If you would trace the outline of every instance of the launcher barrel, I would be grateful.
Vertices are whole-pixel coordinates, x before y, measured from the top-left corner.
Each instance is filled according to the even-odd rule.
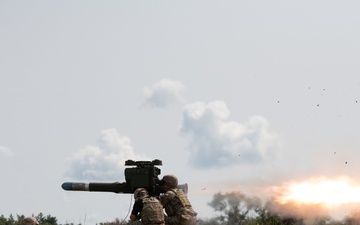
[[[67,191],[81,191],[100,192],[104,192],[125,193],[132,193],[135,191],[130,186],[125,183],[127,182],[119,183],[120,182],[108,183],[94,182],[86,183],[70,182],[66,182],[62,184],[62,188]]]

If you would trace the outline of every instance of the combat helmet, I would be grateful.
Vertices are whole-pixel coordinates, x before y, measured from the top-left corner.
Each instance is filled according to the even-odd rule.
[[[35,219],[37,218],[30,216],[32,217],[27,217],[23,219],[20,223],[20,225],[39,225],[39,222]]]
[[[135,190],[134,193],[134,198],[135,200],[140,199],[142,199],[149,196],[149,195],[148,191],[144,188],[139,188]]]
[[[166,183],[167,183],[171,186],[173,187],[177,187],[178,185],[178,180],[176,176],[172,175],[165,175],[162,180]]]

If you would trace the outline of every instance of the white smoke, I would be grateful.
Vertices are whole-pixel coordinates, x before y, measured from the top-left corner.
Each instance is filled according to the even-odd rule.
[[[123,177],[124,164],[127,159],[137,160],[148,160],[147,156],[135,153],[131,144],[131,140],[126,136],[121,136],[116,129],[112,128],[101,131],[100,136],[97,142],[97,145],[85,147],[72,155],[71,160],[71,164],[70,168],[65,175],[76,180],[102,180],[100,181],[109,180],[117,180]]]
[[[183,121],[180,129],[180,133],[189,139],[190,143],[188,147],[191,153],[191,162],[193,166],[201,168],[218,167],[238,163],[253,163],[261,161],[273,155],[275,150],[279,143],[279,139],[277,135],[269,130],[269,124],[267,120],[260,116],[252,116],[242,124],[238,122],[229,120],[230,112],[226,104],[222,101],[214,101],[207,104],[203,102],[196,102],[185,106],[183,113]]]
[[[145,100],[143,105],[149,107],[166,107],[173,104],[184,101],[182,96],[181,93],[183,91],[184,87],[181,82],[167,79],[162,79],[150,88],[148,87],[144,88]]]

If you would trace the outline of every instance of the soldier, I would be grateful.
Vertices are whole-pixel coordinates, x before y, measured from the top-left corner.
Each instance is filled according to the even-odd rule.
[[[164,217],[163,208],[161,204],[157,198],[149,196],[149,195],[148,191],[144,188],[137,188],[134,193],[134,197],[135,201],[133,207],[130,217],[131,223],[129,224],[138,225],[136,224],[151,225],[165,225]]]
[[[23,219],[20,223],[20,225],[39,225],[39,222],[35,219],[37,218],[31,217],[27,217]]]
[[[176,176],[172,175],[165,175],[162,180],[162,186],[165,192],[161,197],[160,201],[165,209],[166,214],[165,219],[165,225],[197,225],[197,213],[193,209],[187,197],[183,191],[178,188],[178,180]]]

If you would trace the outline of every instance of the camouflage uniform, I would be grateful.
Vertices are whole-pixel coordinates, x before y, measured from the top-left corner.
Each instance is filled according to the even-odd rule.
[[[166,175],[163,179],[166,183],[170,184],[173,188],[167,191],[162,195],[160,200],[164,208],[167,215],[165,218],[165,225],[197,225],[197,213],[193,209],[187,197],[184,192],[180,189],[176,188],[178,184],[177,178],[172,175]]]
[[[130,222],[131,225],[165,225],[163,209],[162,205],[158,199],[154,197],[150,197],[145,189],[137,189],[134,193],[135,200],[138,201],[142,201],[142,202],[136,210],[133,209],[132,214],[135,214],[140,213],[140,218],[136,218],[141,220],[142,221],[137,220],[133,221]],[[139,216],[137,215],[133,215],[137,217]]]
[[[125,224],[128,225],[145,225],[141,222],[143,221],[135,220],[137,221],[129,221]]]
[[[163,211],[163,207],[159,200],[154,197],[151,197],[143,199],[143,208],[141,212],[141,219],[144,225],[165,225],[164,215]]]

